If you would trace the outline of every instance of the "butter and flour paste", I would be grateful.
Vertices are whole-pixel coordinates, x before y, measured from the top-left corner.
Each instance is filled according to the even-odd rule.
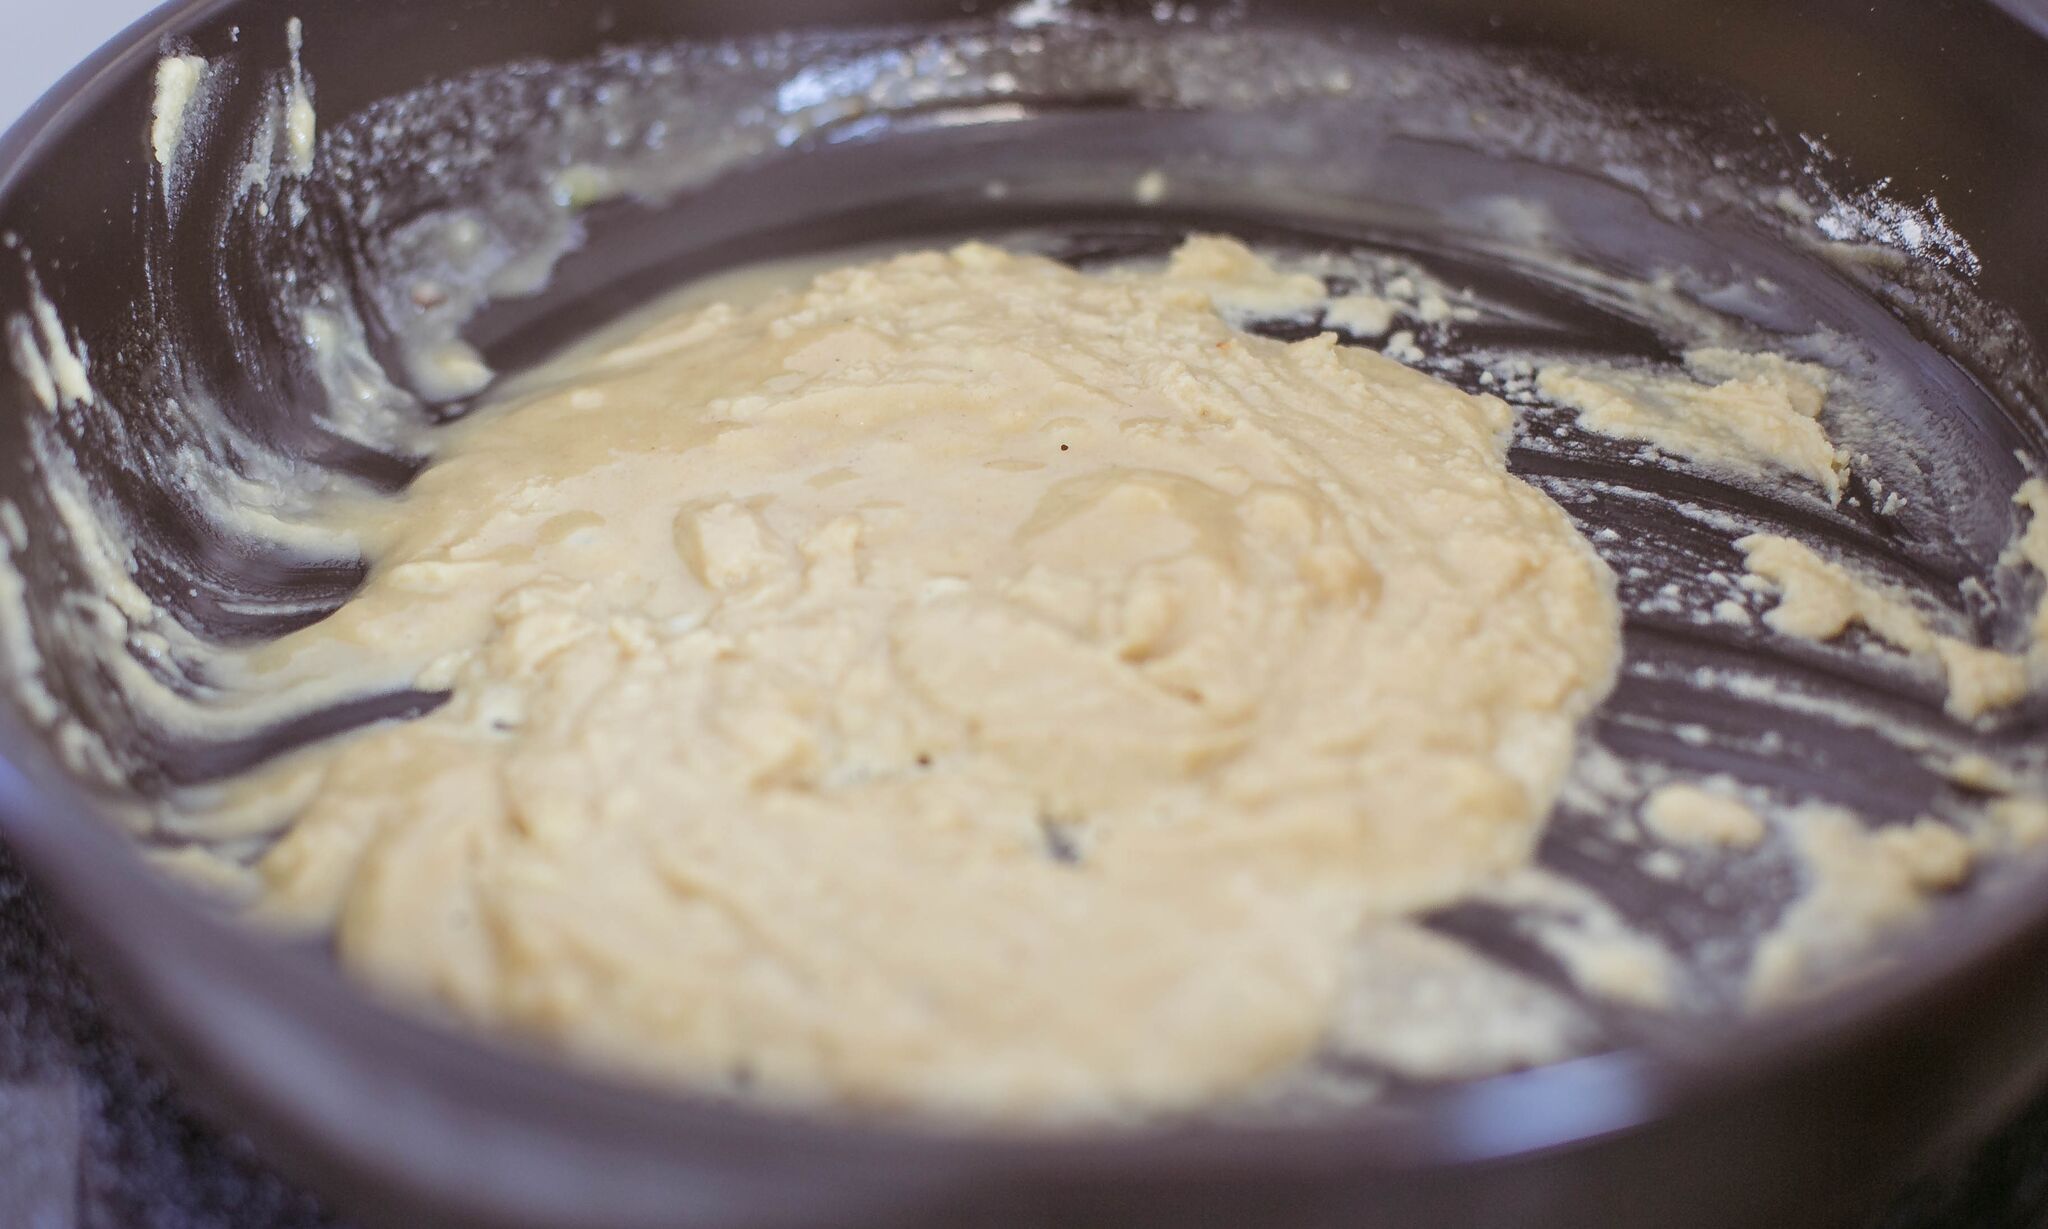
[[[283,835],[254,866],[256,909],[274,920],[335,931],[343,960],[376,983],[611,1065],[666,1078],[859,1105],[1050,1117],[1177,1110],[1239,1094],[1305,1061],[1331,1025],[1351,945],[1365,923],[1447,903],[1527,863],[1573,754],[1575,725],[1609,689],[1621,652],[1612,577],[1558,506],[1505,469],[1510,410],[1323,334],[1291,345],[1233,330],[1218,313],[1233,281],[1271,292],[1273,272],[1234,240],[1196,237],[1162,270],[1089,274],[977,243],[840,269],[752,306],[712,304],[663,321],[449,430],[433,463],[402,496],[341,509],[375,565],[364,589],[334,615],[261,651],[249,682],[258,687],[400,661],[453,699],[431,715],[306,752],[238,789],[292,799]]]

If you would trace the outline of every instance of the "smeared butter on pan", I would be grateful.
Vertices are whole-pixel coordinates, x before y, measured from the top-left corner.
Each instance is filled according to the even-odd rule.
[[[405,496],[348,510],[376,568],[350,604],[259,655],[256,685],[404,660],[453,699],[432,715],[315,749],[240,790],[295,790],[282,836],[258,865],[263,914],[335,932],[344,961],[380,985],[616,1066],[692,1083],[860,1105],[1050,1118],[1169,1111],[1227,1098],[1302,1064],[1332,1029],[1361,926],[1451,901],[1527,863],[1573,752],[1575,724],[1607,691],[1620,655],[1613,579],[1557,506],[1505,470],[1508,409],[1323,335],[1290,345],[1235,331],[1217,313],[1234,287],[1270,294],[1273,272],[1232,241],[1197,239],[1164,271],[1090,275],[978,244],[842,269],[752,307],[713,305],[670,319],[456,428]]]
[[[1924,921],[1930,913],[1930,895],[1958,888],[1970,875],[1978,857],[1966,836],[1931,818],[1872,830],[1851,813],[1834,806],[1812,805],[1795,812],[1792,830],[1809,879],[1808,890],[1758,946],[1750,968],[1747,991],[1751,1006],[1764,1007],[1815,997],[1860,969],[1875,941]]]
[[[2005,653],[1936,630],[1929,617],[1900,594],[1823,556],[1807,545],[1780,535],[1759,534],[1746,537],[1736,543],[1746,556],[1747,581],[1776,595],[1776,603],[1763,617],[1771,629],[1793,636],[1822,641],[1836,638],[1852,626],[1860,626],[1907,653],[1937,665],[1946,682],[1948,712],[1966,720],[2015,703],[2027,695],[2034,669],[2044,647],[2037,644],[2026,653]]]
[[[1538,387],[1544,394],[1574,409],[1586,429],[1618,438],[1644,441],[1678,456],[1743,473],[1792,475],[1819,485],[1832,503],[1840,500],[1848,467],[1819,421],[1832,378],[1826,368],[1773,355],[1742,353],[1720,348],[1700,348],[1685,354],[1687,376],[1598,365],[1549,365],[1540,370]]]

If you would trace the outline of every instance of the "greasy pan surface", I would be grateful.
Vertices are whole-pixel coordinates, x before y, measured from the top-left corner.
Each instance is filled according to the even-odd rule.
[[[1516,1224],[1807,1224],[2009,1109],[2048,1068],[2048,987],[2035,974],[2048,952],[2048,924],[2023,890],[1958,920],[1900,973],[1692,1056],[1622,1051],[1413,1097],[1395,1115],[1257,1132],[1191,1128],[1115,1141],[1003,1140],[787,1119],[600,1085],[417,1025],[372,1006],[321,959],[259,942],[156,881],[27,733],[0,714],[0,809],[6,833],[69,920],[68,932],[108,988],[190,1082],[280,1156],[364,1213],[404,1224]],[[1476,5],[1274,6],[1274,15],[1580,50],[1591,44],[1671,66],[1635,82],[1648,109],[1704,72],[1759,92],[1790,131],[1823,131],[1862,176],[1896,175],[1902,197],[1935,192],[1983,261],[1979,285],[2036,337],[2048,335],[2048,248],[2031,229],[2048,160],[2048,51],[2015,20],[1979,5],[1681,5],[1650,15],[1568,4],[1523,6],[1497,23]],[[261,5],[184,5],[75,74],[0,147],[0,219],[70,320],[119,315],[140,298],[152,222],[133,202],[149,172],[140,130],[156,55],[172,31],[209,55],[228,50],[230,28],[275,20]],[[943,19],[950,5],[546,4],[462,1],[370,4],[298,4],[322,115],[336,121],[374,100],[461,69],[535,55],[574,59],[612,43],[706,37],[789,25]],[[884,196],[831,216],[785,216],[780,232],[746,206],[821,188],[856,164],[844,150],[788,169],[783,191],[751,200],[744,184],[706,192],[691,240],[629,262],[599,236],[543,298],[480,319],[477,334],[503,366],[558,339],[566,307],[595,302],[613,310],[677,277],[763,251],[795,232],[811,246],[871,236]],[[1174,140],[1171,125],[1134,118],[1041,131],[1067,148]],[[1083,232],[1145,243],[1147,223],[1102,213]],[[955,147],[909,143],[894,166],[930,169]],[[2045,447],[2038,416],[2002,426],[2007,446]],[[1029,226],[1052,220],[1022,208],[976,220]],[[192,361],[236,369],[243,357],[224,344]],[[5,417],[26,413],[26,392],[0,382]],[[18,276],[0,277],[0,308],[17,310]],[[283,55],[276,39],[250,39],[253,62]],[[1082,121],[1118,112],[1113,98],[1076,109]],[[171,756],[164,772],[205,776],[208,767]],[[1241,217],[1242,209],[1177,218],[1183,226]],[[281,393],[250,375],[252,405]]]

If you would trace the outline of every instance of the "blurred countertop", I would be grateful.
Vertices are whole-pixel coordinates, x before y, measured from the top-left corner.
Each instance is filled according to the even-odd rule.
[[[5,6],[4,37],[0,37],[0,130],[12,125],[44,91],[93,51],[155,7],[153,0],[10,0]]]

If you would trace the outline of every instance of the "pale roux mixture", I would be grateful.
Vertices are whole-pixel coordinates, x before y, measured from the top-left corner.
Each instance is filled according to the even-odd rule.
[[[1620,653],[1613,579],[1557,506],[1505,470],[1509,410],[1326,335],[1289,345],[1233,330],[1215,305],[1233,284],[1267,296],[1286,283],[1234,241],[1193,239],[1164,271],[1090,275],[978,244],[844,269],[752,307],[710,306],[661,323],[516,403],[459,426],[404,497],[353,510],[376,569],[347,607],[268,650],[263,669],[280,680],[402,660],[453,698],[433,715],[311,752],[247,788],[291,800],[293,822],[259,865],[263,914],[336,932],[343,960],[379,984],[609,1064],[667,1078],[860,1105],[1054,1117],[1172,1110],[1239,1094],[1301,1065],[1333,1026],[1352,944],[1366,922],[1445,903],[1526,864],[1572,756],[1575,725],[1610,687]]]

